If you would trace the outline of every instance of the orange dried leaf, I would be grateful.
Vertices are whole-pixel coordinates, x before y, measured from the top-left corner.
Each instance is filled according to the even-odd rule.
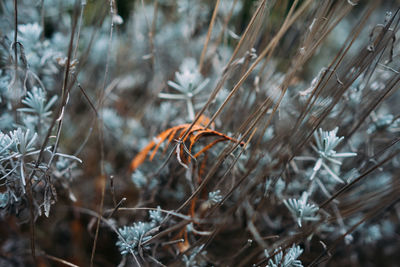
[[[168,139],[168,141],[164,149],[163,153],[165,153],[165,152],[167,149],[169,145],[173,139],[176,134],[176,132],[181,128],[179,127],[174,127],[174,129],[171,133]]]
[[[145,160],[148,154],[155,144],[154,140],[153,142],[152,140],[146,147],[140,151],[138,155],[132,160],[130,166],[130,170],[133,171],[141,165]]]
[[[157,142],[158,142],[151,155],[149,159],[152,161],[161,144],[165,141],[168,137],[173,132],[174,128],[170,128],[163,132],[159,135],[157,137]]]
[[[221,139],[217,139],[212,142],[206,146],[202,148],[199,152],[197,152],[194,156],[196,159],[199,156],[203,153],[207,151],[215,145],[220,142],[225,141],[227,140],[224,138],[219,138]]]
[[[185,138],[182,138],[183,136],[189,128],[191,124],[184,124],[173,127],[168,129],[164,131],[156,137],[156,141],[152,141],[143,149],[139,153],[132,161],[130,165],[130,170],[133,171],[139,167],[146,159],[150,151],[154,148],[149,158],[150,162],[153,159],[162,143],[167,140],[166,146],[163,151],[165,152],[168,146],[177,135],[183,144],[179,144],[177,148],[177,154],[179,150],[179,158],[184,164],[190,161],[191,157],[197,157],[211,148],[219,142],[225,141],[229,141],[237,143],[237,140],[217,131],[209,129],[203,127],[211,121],[206,116],[201,116],[197,122],[188,132]],[[223,137],[214,141],[202,149],[193,156],[191,154],[192,147],[197,143],[199,139],[204,136],[208,136]],[[189,147],[186,151],[185,143],[189,138]],[[188,157],[184,158],[185,152],[189,154]],[[243,142],[240,144],[243,145]]]
[[[206,116],[205,115],[201,115],[196,123],[196,125],[198,125],[206,127],[209,123],[212,120]],[[213,129],[215,128],[215,124],[213,121],[210,126],[211,126],[212,130]]]

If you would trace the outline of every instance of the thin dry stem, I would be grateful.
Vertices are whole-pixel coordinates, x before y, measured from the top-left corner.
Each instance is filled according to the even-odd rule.
[[[212,16],[209,26],[206,38],[201,54],[199,62],[199,72],[203,71],[202,70],[203,65],[205,56],[207,49],[209,41],[210,41],[211,35],[216,18],[220,1],[221,0],[216,0],[216,2]]]

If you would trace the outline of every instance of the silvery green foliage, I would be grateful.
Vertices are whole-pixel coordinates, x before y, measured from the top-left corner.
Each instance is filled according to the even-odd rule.
[[[39,154],[40,150],[37,141],[38,133],[33,133],[28,129],[17,128],[16,130],[10,131],[7,135],[0,131],[0,174],[1,186],[5,189],[5,193],[7,197],[7,205],[17,207],[27,208],[23,201],[26,197],[27,180],[33,169],[33,165],[29,163],[31,156]],[[37,183],[34,189],[35,197],[32,201],[35,208],[34,212],[35,216],[42,214],[42,209],[44,210],[44,214],[49,217],[50,207],[54,202],[56,193],[53,185],[49,183],[43,171],[49,168],[44,163],[40,163],[35,175],[32,178],[33,183]],[[56,153],[59,156],[75,157]],[[48,148],[44,148],[46,152],[49,152]]]
[[[68,36],[60,32],[55,32],[51,39],[51,43],[56,47],[63,51],[66,51],[68,43]]]
[[[228,89],[224,88],[222,88],[218,94],[215,101],[218,104],[216,105],[221,105],[227,97],[229,94],[230,93]]]
[[[159,225],[163,219],[160,207],[157,207],[157,210],[153,210],[149,211],[150,222],[141,222],[143,221],[136,222],[131,226],[125,226],[118,229],[119,235],[120,233],[119,239],[116,244],[120,251],[122,255],[132,253],[138,254],[139,244],[145,242],[151,238],[150,231],[151,230]],[[151,246],[144,246],[140,248],[144,250],[149,250]]]
[[[287,199],[283,201],[285,205],[289,210],[294,218],[297,222],[300,227],[302,227],[302,222],[305,221],[316,221],[320,218],[316,215],[316,213],[319,209],[318,207],[313,204],[308,203],[308,194],[307,192],[303,192],[301,198],[299,199]]]
[[[34,24],[29,24],[19,25],[18,29],[20,34],[21,41],[27,43],[27,45],[37,45],[37,43],[36,43],[39,39],[42,32],[42,28],[40,27],[38,23],[32,23]]]
[[[133,183],[134,183],[137,188],[143,188],[147,183],[147,179],[143,172],[139,170],[135,170],[131,175],[131,179]]]
[[[11,146],[13,145],[13,141],[10,136],[10,135],[5,134],[2,132],[0,132],[0,154],[1,156],[5,156],[8,155],[9,151],[11,151]]]
[[[272,188],[273,193],[274,191],[275,196],[282,200],[283,196],[283,190],[285,189],[286,185],[286,184],[282,178],[279,178],[276,182],[274,186],[274,188]],[[270,189],[272,184],[272,180],[271,179],[267,179],[267,180],[265,183],[265,189],[264,187],[265,192],[264,195],[266,196],[267,193]]]
[[[146,234],[151,228],[150,224],[144,222],[136,222],[131,226],[125,226],[117,230],[120,234],[119,239],[116,243],[122,255],[131,253],[131,251],[138,253],[138,249],[139,241],[144,242],[152,237],[150,236],[146,236]],[[144,247],[144,249],[149,249],[149,247]]]
[[[382,221],[376,222],[366,222],[364,223],[354,231],[353,236],[357,236],[358,238],[353,240],[352,239],[353,243],[357,243],[363,246],[368,245],[376,245],[376,243],[383,239],[389,239],[397,235],[396,232],[397,231],[396,226],[393,222],[387,219],[383,219]],[[349,220],[348,224],[353,225],[361,220],[363,215],[359,214],[359,215],[354,217]]]
[[[249,155],[245,153],[242,153],[237,161],[234,171],[239,172],[239,171],[244,172],[247,170],[246,165],[249,159]],[[250,146],[249,144],[246,148],[246,150],[248,150]]]
[[[139,121],[133,118],[128,118],[121,116],[117,115],[120,120],[122,128],[118,129],[113,133],[109,128],[111,134],[120,141],[121,148],[124,152],[128,149],[130,150],[140,148],[142,148],[146,146],[148,142],[147,133]],[[119,136],[114,133],[120,133]],[[112,141],[113,145],[116,141]]]
[[[7,206],[9,197],[8,193],[0,193],[0,208],[3,208]]]
[[[9,155],[6,157],[1,159],[2,161],[13,157],[18,158],[28,155],[28,152],[32,152],[35,148],[35,142],[37,138],[37,133],[31,133],[30,129],[24,130],[20,128],[13,131],[10,131],[8,135],[1,133],[0,137],[2,145],[2,149],[0,150],[2,153],[6,153]]]
[[[51,12],[57,12],[57,14],[60,10],[59,11],[59,7],[61,4],[61,8],[65,9],[70,8],[72,8],[77,1],[73,0],[47,0],[49,1],[45,1],[46,8],[51,9]],[[82,4],[86,4],[87,0],[80,0],[77,2],[80,2]]]
[[[228,15],[231,10],[234,3],[234,1],[221,1],[219,6],[218,11],[224,17]],[[239,1],[237,1],[232,11],[232,15],[234,16],[238,14],[242,9],[243,5],[243,3]]]
[[[194,97],[196,96],[205,89],[210,80],[208,78],[204,79],[202,75],[199,71],[197,63],[195,59],[191,58],[185,58],[180,66],[179,71],[175,73],[175,78],[176,82],[172,81],[168,81],[168,85],[175,90],[179,92],[178,94],[162,93],[159,94],[159,97],[163,99],[178,100],[185,100],[187,104],[188,113],[190,119],[194,119],[195,112],[194,107]]]
[[[51,75],[57,74],[59,70],[57,66],[57,59],[63,56],[57,49],[60,47],[55,46],[48,40],[40,40],[43,30],[38,23],[29,23],[27,24],[22,24],[18,26],[19,33],[19,37],[20,41],[24,48],[24,53],[29,69],[34,80],[38,80],[38,76],[44,75],[43,82],[49,81],[51,82],[45,85],[50,86],[53,84],[50,79],[46,78]],[[13,32],[8,35],[13,37]]]
[[[149,217],[151,221],[151,225],[152,223],[154,227],[155,226],[161,223],[164,218],[164,216],[162,214],[160,206],[159,207],[158,205],[157,210],[150,210],[149,213]]]
[[[3,99],[5,96],[7,92],[9,83],[11,78],[7,75],[3,75],[3,70],[0,70],[0,104],[2,104],[4,102]]]
[[[178,47],[183,48],[182,44],[184,40],[183,37],[183,32],[187,29],[187,25],[180,19],[176,24],[172,23],[165,25],[161,33],[155,36],[155,41],[158,47],[170,52],[163,54],[163,58],[160,58],[161,62],[163,68],[168,68],[172,62],[174,66],[180,66],[182,54],[180,49],[177,49]],[[192,49],[198,51],[196,43]]]
[[[55,168],[53,168],[53,175],[58,182],[62,185],[62,187],[68,191],[68,195],[70,200],[74,202],[78,200],[77,199],[70,187],[71,182],[77,177],[79,173],[79,169],[77,167],[77,161],[70,158],[62,157],[58,157],[58,159],[55,164]]]
[[[176,82],[172,81],[168,81],[168,85],[186,96],[190,98],[202,91],[208,83],[210,79],[204,79],[198,69],[198,66],[196,60],[192,58],[185,58],[182,63],[179,69],[179,72],[176,72],[175,75]]]
[[[210,81],[218,81],[227,71],[226,66],[245,28],[243,22],[249,20],[259,1],[221,1],[205,58],[203,71],[199,72],[198,62],[214,7],[209,1],[173,0],[135,2],[123,21],[117,13],[111,16],[104,12],[104,23],[100,24],[91,8],[84,11],[80,38],[78,42],[78,26],[75,30],[76,59],[85,59],[76,78],[96,105],[95,89],[102,86],[104,71],[108,61],[109,74],[106,78],[107,96],[104,109],[99,110],[105,126],[105,168],[107,173],[123,176],[130,159],[148,143],[151,138],[166,129],[186,122],[201,108],[208,97]],[[27,196],[24,184],[33,169],[37,173],[32,177],[35,215],[43,211],[48,217],[51,205],[55,200],[53,186],[61,186],[69,190],[69,185],[77,176],[77,163],[73,156],[65,157],[53,151],[55,128],[52,132],[41,163],[34,169],[37,156],[54,109],[61,82],[75,10],[78,15],[87,0],[57,0],[35,1],[22,0],[18,2],[18,41],[22,44],[18,53],[19,70],[17,76],[13,69],[14,50],[10,49],[14,34],[12,12],[2,12],[10,17],[0,21],[2,32],[0,54],[0,214],[9,214],[14,210],[26,211]],[[364,163],[376,152],[376,140],[387,140],[399,132],[398,111],[393,107],[381,106],[383,112],[372,113],[351,139],[352,148],[360,154],[356,161],[350,160],[345,167],[353,171],[341,170],[342,161],[357,154],[337,152],[344,139],[337,136],[338,130],[314,132],[315,144],[311,152],[307,151],[307,145],[295,152],[295,156],[304,155],[313,165],[289,165],[282,175],[280,161],[285,162],[285,147],[280,147],[280,137],[285,128],[280,125],[298,117],[299,113],[326,71],[333,75],[333,80],[343,78],[342,66],[338,66],[337,73],[324,69],[318,73],[320,66],[327,63],[317,61],[331,56],[324,47],[310,66],[304,63],[304,74],[313,71],[318,74],[307,89],[299,93],[295,88],[297,82],[303,83],[303,71],[294,75],[277,111],[263,137],[256,135],[230,172],[227,179],[208,183],[204,194],[200,194],[198,203],[210,205],[220,203],[225,193],[249,170],[249,178],[235,189],[229,200],[208,219],[213,222],[221,222],[219,215],[237,205],[238,213],[226,217],[236,227],[240,209],[245,210],[243,203],[256,206],[263,197],[268,206],[255,210],[255,226],[264,233],[279,234],[278,244],[288,240],[293,234],[293,228],[281,229],[291,218],[277,212],[276,203],[284,203],[300,226],[308,221],[318,220],[318,208],[312,201],[320,202],[323,196],[313,193],[312,186],[320,183],[326,186],[328,194],[339,187],[338,183],[350,182],[364,171]],[[159,260],[181,260],[187,266],[206,266],[221,263],[218,252],[212,248],[225,237],[224,228],[206,248],[198,233],[209,233],[209,224],[199,223],[197,233],[193,222],[187,227],[190,250],[180,256],[175,243],[164,249],[163,242],[174,241],[175,233],[154,240],[156,245],[139,246],[158,232],[157,226],[164,221],[166,229],[180,220],[174,216],[162,216],[162,209],[149,210],[149,218],[120,228],[117,246],[121,254],[138,253],[143,261],[150,261],[150,255]],[[351,111],[367,108],[369,91],[377,94],[384,89],[391,76],[389,68],[396,70],[398,66],[382,60],[369,80],[360,78],[355,81],[336,105],[332,92],[322,92],[310,100],[314,101],[304,119],[306,128],[330,106],[334,106],[321,125],[334,128],[339,121],[343,132],[348,133],[349,127],[360,113]],[[119,180],[130,187],[137,186],[141,204],[150,205],[167,202],[170,207],[183,203],[192,192],[182,174],[173,161],[165,162],[168,151],[164,155],[145,162],[126,180]],[[273,103],[277,105],[286,75],[285,65],[292,65],[291,58],[279,58],[282,54],[279,45],[263,73],[254,74],[260,70],[261,62],[238,91],[235,109],[250,114],[267,95]],[[74,86],[68,106],[58,150],[75,151],[74,143],[83,141],[87,133],[84,122],[94,114],[82,108],[86,101]],[[234,63],[238,68],[230,74],[211,106],[204,112],[209,117],[225,99],[236,82],[236,75],[246,71],[245,58],[251,60],[263,45],[264,25],[256,41],[255,47],[247,52],[241,50]],[[389,191],[395,177],[393,171],[400,163],[398,158],[384,166],[363,183],[362,188],[352,189],[344,198],[358,199],[377,188]],[[384,223],[363,224],[354,235],[345,237],[354,244],[373,244],[379,240],[395,236],[398,225],[389,220]],[[304,252],[298,245],[282,251],[278,249],[266,266],[303,266],[298,257]],[[314,234],[329,242],[350,228],[352,224],[345,215],[342,224],[322,222]],[[237,130],[241,122],[235,115],[222,112],[216,120],[215,130],[224,133]],[[350,29],[350,21],[343,20],[326,45],[336,47],[342,44]],[[301,36],[300,28],[306,28],[306,36],[311,30],[300,17],[299,24],[289,30],[289,36]],[[220,144],[209,150],[207,168],[212,164],[224,144]],[[214,176],[220,178],[234,161],[230,155]],[[240,236],[232,235],[223,241],[237,251]],[[109,27],[112,20],[115,24],[113,39],[109,44]],[[13,11],[13,1],[4,1],[2,7],[8,11]],[[251,162],[259,156],[258,151],[264,155],[253,171]],[[26,94],[12,99],[10,87]],[[40,4],[44,4],[44,29],[42,29]],[[221,28],[236,3],[226,29]],[[266,15],[276,10],[268,3],[265,10]],[[158,173],[158,168],[164,162],[169,163]],[[399,54],[398,46],[393,46],[394,55]],[[305,191],[299,199],[289,198]],[[216,42],[221,33],[222,41],[216,48]],[[63,147],[63,137],[71,147]],[[273,109],[265,111],[267,116],[272,114]],[[160,100],[153,97],[161,91]],[[91,137],[89,141],[85,146],[93,146]],[[251,195],[240,195],[248,189]],[[234,203],[244,196],[246,201]],[[134,77],[129,80],[122,82],[126,76]],[[74,77],[76,68],[70,68]],[[258,31],[251,28],[250,35]],[[262,75],[258,80],[252,75]],[[319,6],[311,5],[310,11]],[[383,26],[391,16],[387,15]],[[97,151],[98,147],[91,147],[92,151]],[[89,7],[98,5],[93,1]],[[274,22],[270,28],[275,32]],[[80,193],[89,193],[82,188]],[[260,248],[245,248],[255,251]],[[54,156],[52,162],[45,161]],[[18,76],[18,82],[11,83]]]
[[[147,20],[153,18],[154,9],[152,5],[147,5],[143,6],[139,3],[137,3],[136,7],[138,10],[132,18],[127,22],[134,35],[131,36],[132,40],[132,47],[135,51],[131,55],[133,59],[143,62],[144,55],[148,55],[150,51],[149,52],[147,45],[148,31],[148,27]],[[164,21],[163,18],[164,14],[160,12],[157,17],[157,25],[164,25]],[[164,36],[167,34],[163,33],[154,37],[156,38],[160,38],[160,36]],[[166,43],[167,45],[169,40],[171,42],[173,38],[163,41],[167,41]]]
[[[205,21],[206,17],[208,13],[207,6],[206,4],[201,2],[202,1],[195,1],[195,2],[188,0],[178,0],[177,3],[178,9],[178,13],[182,16],[184,23],[183,33],[186,38],[190,38],[190,36],[194,33],[196,25],[202,21]]]
[[[216,191],[209,192],[208,195],[208,200],[212,205],[217,204],[222,201],[223,197],[220,190],[216,190]]]
[[[367,244],[370,243],[374,243],[382,238],[382,234],[381,229],[379,225],[373,224],[375,225],[371,225],[365,229],[367,233],[365,233],[365,241]]]
[[[61,180],[61,182],[67,186],[67,184],[76,178],[73,174],[75,170],[77,167],[77,163],[76,161],[69,158],[63,157],[59,157],[55,163],[54,175],[57,179]]]
[[[28,91],[26,96],[21,102],[26,106],[28,107],[23,108],[19,108],[18,111],[34,114],[34,115],[38,116],[39,120],[43,122],[46,119],[52,114],[51,108],[54,104],[57,99],[57,96],[53,96],[48,102],[47,99],[46,92],[42,89],[38,87],[33,87],[31,91]]]
[[[203,251],[204,244],[193,249],[192,249],[189,255],[184,254],[182,257],[182,259],[186,267],[190,267],[195,266],[193,267],[207,266],[207,264],[201,257],[201,256],[206,254],[206,251]]]
[[[314,132],[315,142],[316,140],[318,150],[317,151],[319,155],[323,158],[328,160],[336,164],[342,164],[338,161],[335,161],[334,158],[338,158],[351,157],[356,156],[356,153],[349,152],[345,153],[338,153],[334,150],[339,143],[345,138],[343,137],[337,137],[336,135],[338,131],[338,127],[337,126],[334,130],[330,131],[323,131],[320,127],[319,132]]]
[[[29,129],[25,130],[19,128],[6,134],[0,131],[0,170],[1,176],[0,180],[6,180],[2,182],[14,197],[16,201],[20,196],[25,194],[26,178],[26,172],[25,157],[34,154],[38,153],[36,143],[37,137],[37,133],[32,133]]]
[[[302,262],[297,258],[303,253],[303,249],[300,248],[300,246],[296,246],[294,243],[292,246],[283,252],[281,248],[280,247],[274,251],[274,253],[279,252],[271,259],[269,259],[267,267],[302,267]],[[265,249],[265,256],[269,258],[269,254]]]
[[[385,130],[389,131],[390,132],[399,132],[400,130],[400,120],[398,117],[397,119],[391,114],[386,114],[379,116],[374,120],[372,122],[369,126],[366,133],[370,134]]]
[[[177,125],[183,122],[184,122],[180,116],[179,115],[180,110],[179,109],[176,104],[176,103],[169,101],[164,101],[160,103],[160,105],[155,109],[149,109],[149,113],[148,111],[145,116],[148,121],[157,125]],[[143,146],[138,146],[140,147],[144,147],[148,142],[148,138],[147,136],[143,138],[144,143]]]
[[[102,29],[103,33],[97,38],[93,44],[93,47],[90,53],[90,60],[95,64],[105,64],[107,59],[107,57],[103,56],[97,56],[100,55],[105,55],[108,53],[109,39],[109,38],[106,33],[107,29]],[[112,41],[112,46],[115,47],[117,42],[119,40],[115,37]],[[115,51],[110,51],[110,53],[112,53],[109,58],[111,59],[115,59]],[[87,38],[91,35],[89,34],[88,34]],[[84,40],[88,42],[91,40]]]
[[[40,23],[29,20],[37,16],[36,9],[31,9],[32,18],[21,19],[18,28],[18,63],[20,70],[16,72],[14,68],[4,68],[0,74],[0,95],[1,99],[0,136],[0,191],[4,191],[8,198],[6,213],[23,212],[28,207],[26,204],[28,200],[26,195],[27,179],[31,178],[33,194],[33,199],[29,200],[32,205],[35,218],[43,213],[49,217],[50,207],[56,200],[55,188],[50,177],[63,178],[62,184],[67,188],[69,182],[67,178],[72,172],[65,170],[58,170],[54,163],[64,157],[69,158],[71,162],[70,166],[76,166],[76,157],[63,154],[51,150],[50,146],[44,148],[42,161],[52,159],[48,162],[38,162],[38,168],[34,168],[37,157],[40,152],[41,143],[45,138],[49,125],[50,118],[53,114],[57,96],[50,93],[45,89],[53,88],[54,82],[58,82],[55,78],[61,67],[59,59],[65,57],[59,51],[64,50],[51,41],[54,39],[46,39]],[[14,57],[13,49],[0,51],[2,55],[7,55],[11,62],[1,62],[1,64],[12,64]],[[3,45],[14,36],[13,30],[8,30],[7,35],[2,39]],[[12,101],[23,104],[15,110]],[[15,91],[20,91],[25,94],[15,98]],[[24,8],[19,15],[24,16]],[[23,7],[24,3],[18,3]],[[11,40],[7,46],[11,46]]]
[[[108,108],[104,108],[102,111],[102,117],[104,125],[114,136],[119,137],[122,135],[122,130],[124,122],[122,118],[118,115],[114,109]]]
[[[324,131],[320,128],[318,132],[314,132],[314,137],[317,145],[316,149],[313,145],[313,149],[317,152],[319,157],[314,166],[313,171],[310,177],[310,180],[314,179],[315,176],[319,170],[323,167],[331,177],[335,180],[340,183],[345,183],[331,168],[328,164],[331,163],[341,166],[342,162],[337,158],[344,158],[353,157],[358,154],[352,152],[338,153],[334,150],[345,137],[337,137],[338,128],[337,126],[334,130],[330,131]]]

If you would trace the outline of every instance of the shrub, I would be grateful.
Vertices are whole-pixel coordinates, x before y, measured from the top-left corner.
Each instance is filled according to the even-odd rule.
[[[0,74],[0,181],[1,266],[22,266],[62,264],[72,266],[107,266],[303,266],[328,265],[337,266],[396,265],[398,246],[399,154],[399,74],[397,33],[400,19],[397,8],[387,0],[382,6],[372,1],[250,1],[202,0],[110,1],[106,3],[94,1],[16,1],[6,1],[1,5]]]

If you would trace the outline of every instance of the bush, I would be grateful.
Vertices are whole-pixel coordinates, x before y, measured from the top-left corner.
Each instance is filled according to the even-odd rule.
[[[399,226],[399,134],[400,130],[398,42],[396,38],[400,17],[393,4],[379,5],[372,1],[253,1],[185,1],[109,1],[107,5],[96,1],[15,1],[1,4],[0,89],[0,180],[1,266],[55,265],[82,266],[287,266],[319,265],[344,266],[393,266],[397,264]]]

